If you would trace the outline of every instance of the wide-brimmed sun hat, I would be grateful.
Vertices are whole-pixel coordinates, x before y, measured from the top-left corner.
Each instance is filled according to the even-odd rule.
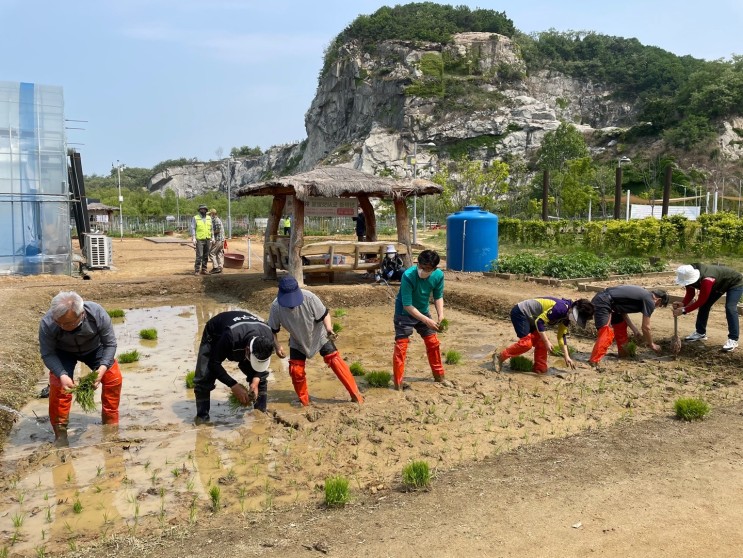
[[[691,265],[681,265],[676,271],[677,277],[676,275],[675,283],[681,286],[686,286],[690,285],[694,283],[699,279],[700,275],[700,271]]]
[[[385,252],[386,254],[393,253],[397,253],[397,251],[394,245],[390,244],[391,245],[387,245]]]
[[[279,288],[277,299],[280,306],[288,308],[293,308],[299,306],[303,301],[303,295],[295,278],[290,276],[282,278],[279,282],[278,288]]]
[[[203,209],[208,211],[208,206],[204,204],[200,204],[198,208],[199,211]]]

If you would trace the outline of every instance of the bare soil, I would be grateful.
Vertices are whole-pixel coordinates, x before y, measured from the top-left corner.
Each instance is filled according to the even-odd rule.
[[[432,383],[420,339],[412,340],[407,376],[412,388],[402,393],[368,387],[359,379],[367,401],[362,407],[352,404],[317,356],[308,367],[310,393],[318,396],[309,412],[296,407],[286,371],[275,367],[268,414],[233,420],[219,430],[196,429],[196,458],[182,467],[201,484],[195,490],[163,470],[148,483],[146,453],[166,450],[146,446],[149,434],[193,430],[185,415],[145,425],[122,422],[119,438],[99,445],[108,478],[96,497],[95,480],[77,485],[58,477],[72,461],[85,478],[84,448],[56,451],[43,434],[32,454],[4,460],[0,485],[0,549],[8,548],[10,556],[36,556],[40,547],[57,555],[75,547],[70,556],[217,556],[422,556],[672,556],[695,553],[738,557],[743,540],[743,491],[743,413],[740,353],[721,354],[726,332],[723,308],[712,311],[707,345],[685,345],[678,359],[641,349],[636,360],[607,359],[607,370],[601,374],[582,366],[569,373],[554,356],[547,376],[493,371],[489,360],[493,350],[515,340],[507,314],[516,301],[553,292],[577,298],[582,292],[447,271],[445,300],[452,327],[441,338],[443,351],[455,350],[465,355],[461,364],[448,366],[445,385]],[[0,332],[0,404],[20,411],[35,394],[45,374],[38,355],[37,324],[53,295],[68,288],[109,308],[141,308],[185,304],[214,309],[230,304],[265,313],[276,292],[275,282],[262,280],[260,242],[251,242],[251,269],[227,270],[221,275],[193,276],[193,249],[181,244],[156,244],[143,240],[114,240],[115,269],[90,272],[90,279],[53,276],[0,278],[0,299],[12,325]],[[338,348],[349,362],[358,361],[368,370],[391,370],[393,287],[376,286],[359,274],[348,274],[332,285],[315,276],[308,285],[332,309],[347,309]],[[75,517],[64,508],[79,496],[90,510],[104,508],[125,485],[144,508],[141,519],[124,501],[110,529],[73,532],[64,525]],[[26,479],[44,484],[47,473],[54,478],[55,517],[43,539],[27,531],[14,543],[13,517],[39,515],[31,502],[43,493]],[[351,479],[352,502],[342,509],[328,511],[322,504],[324,479],[337,473]],[[400,479],[403,465],[422,458],[435,472],[430,490],[405,493]],[[713,408],[707,420],[689,425],[673,419],[673,401],[682,396],[701,397]],[[669,310],[659,310],[652,320],[655,337],[668,349],[673,325]],[[590,332],[573,332],[579,360],[586,361],[593,339]],[[215,512],[206,492],[217,477],[225,495],[223,505]],[[6,435],[17,416],[0,408],[0,426]],[[131,384],[144,373],[158,373],[157,361],[129,374]],[[250,486],[247,509],[238,503],[237,486]],[[167,493],[167,513],[156,514],[157,493]],[[246,239],[231,241],[230,251],[247,255]],[[682,335],[693,328],[693,317],[682,320]],[[95,464],[90,462],[87,477],[95,478]]]

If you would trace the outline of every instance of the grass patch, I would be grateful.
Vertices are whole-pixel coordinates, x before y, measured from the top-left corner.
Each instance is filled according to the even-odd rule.
[[[422,460],[412,462],[404,467],[402,475],[403,485],[409,490],[417,490],[426,488],[430,485],[431,479],[431,474],[429,466],[427,462]]]
[[[448,319],[444,318],[439,323],[439,327],[438,331],[441,333],[445,333],[449,328],[450,323]]]
[[[515,356],[510,359],[510,369],[515,371],[524,372],[531,372],[533,369],[533,361],[527,357],[519,356]]]
[[[389,386],[392,376],[390,372],[384,371],[370,371],[365,374],[365,378],[367,383],[370,387],[381,388],[385,388]]]
[[[131,363],[136,362],[140,359],[140,355],[138,350],[134,349],[134,350],[119,354],[118,357],[118,361],[123,364]]]
[[[452,365],[458,364],[462,358],[462,354],[459,352],[454,350],[450,350],[445,353],[445,363]]]
[[[122,318],[126,315],[123,309],[109,309],[111,310],[107,310],[109,317],[114,318]]]
[[[340,333],[344,328],[345,327],[341,324],[337,322],[335,323],[333,323],[333,328],[332,328],[334,333]]]
[[[140,330],[139,335],[140,338],[146,340],[156,340],[158,337],[157,330],[154,328],[144,329]]]
[[[79,404],[83,411],[87,413],[95,410],[96,408],[94,397],[95,391],[94,387],[97,377],[97,372],[91,372],[80,379],[72,390],[74,396],[75,402]]]
[[[185,380],[185,384],[188,389],[194,389],[195,385],[194,381],[195,379],[195,371],[189,371],[186,373]]]
[[[674,407],[677,418],[688,421],[699,420],[701,419],[709,413],[710,409],[709,405],[704,400],[693,398],[680,398],[675,401]]]
[[[351,372],[353,376],[364,376],[365,374],[365,370],[362,365],[359,361],[355,361],[349,367]]]
[[[342,308],[339,308],[334,311],[334,316],[335,318],[339,318],[343,317],[347,315],[347,311],[346,310]]]
[[[325,480],[325,504],[329,507],[342,507],[349,502],[350,498],[349,487],[349,483],[348,479],[342,476],[333,476],[335,477],[330,477]]]

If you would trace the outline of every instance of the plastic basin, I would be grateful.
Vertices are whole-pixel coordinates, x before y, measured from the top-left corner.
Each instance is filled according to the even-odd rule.
[[[241,269],[243,266],[245,257],[241,254],[233,253],[224,253],[224,267],[232,269]]]

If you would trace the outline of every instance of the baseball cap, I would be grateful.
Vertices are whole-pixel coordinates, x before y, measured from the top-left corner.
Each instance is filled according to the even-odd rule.
[[[267,370],[270,364],[270,352],[268,357],[264,359],[259,359],[255,354],[253,350],[253,346],[255,342],[256,338],[254,337],[250,342],[249,349],[250,347],[250,356],[249,358],[251,366],[255,372],[263,372]]]

